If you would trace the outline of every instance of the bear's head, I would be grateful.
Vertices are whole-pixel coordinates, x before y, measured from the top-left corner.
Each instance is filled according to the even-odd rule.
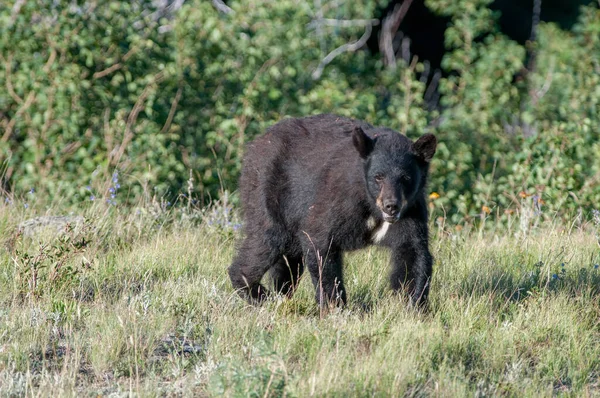
[[[420,137],[415,143],[403,135],[390,129],[374,129],[367,134],[358,126],[352,133],[352,139],[354,146],[363,160],[365,177],[368,194],[382,213],[383,220],[390,223],[398,221],[408,208],[412,206],[417,198],[423,195],[430,162],[436,150],[437,140],[433,134],[426,134]]]

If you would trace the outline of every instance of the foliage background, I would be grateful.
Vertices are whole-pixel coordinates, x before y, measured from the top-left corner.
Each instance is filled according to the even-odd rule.
[[[536,43],[519,44],[504,34],[492,0],[424,0],[427,7],[448,20],[438,102],[431,91],[432,70],[424,60],[399,55],[394,69],[366,47],[338,55],[316,80],[312,74],[330,51],[365,37],[364,21],[377,16],[390,0],[226,1],[233,12],[216,11],[216,0],[67,1],[17,0],[0,2],[0,372],[0,391],[9,396],[115,395],[254,396],[356,395],[356,390],[374,395],[447,396],[600,396],[600,235],[599,186],[600,12],[595,2],[581,8],[576,25],[567,31],[552,23],[540,23]],[[315,305],[311,278],[304,278],[291,301],[275,296],[262,307],[247,306],[232,289],[225,271],[240,233],[235,191],[244,144],[286,115],[299,116],[329,111],[392,127],[412,137],[432,131],[441,139],[430,182],[431,250],[436,261],[430,313],[417,313],[389,291],[386,273],[389,256],[375,246],[345,257],[349,306],[324,315]],[[321,18],[353,20],[352,24],[320,22]],[[536,67],[524,74],[532,48]]]
[[[126,193],[118,200],[131,202],[155,194],[167,197],[193,191],[206,200],[235,189],[244,143],[283,117],[332,112],[395,128],[413,138],[432,130],[441,140],[433,166],[430,190],[437,193],[431,205],[457,223],[492,217],[508,222],[515,212],[547,210],[544,214],[580,214],[586,218],[600,200],[600,145],[597,138],[600,121],[600,12],[596,3],[581,8],[577,25],[568,32],[551,23],[540,23],[535,47],[536,67],[522,79],[515,79],[524,68],[526,47],[508,39],[498,28],[498,15],[489,8],[490,0],[426,0],[427,7],[450,20],[445,36],[444,76],[440,81],[440,103],[432,105],[423,100],[428,82],[425,64],[415,58],[391,68],[366,50],[342,53],[326,66],[318,80],[311,76],[323,58],[334,49],[363,36],[365,26],[332,26],[317,23],[320,16],[333,19],[369,19],[387,2],[378,0],[304,2],[251,0],[227,2],[233,13],[218,12],[211,2],[199,0],[172,3],[156,1],[120,2],[26,1],[0,6],[0,152],[2,185],[8,195],[23,195],[33,187],[38,192],[73,204],[89,200],[91,189],[97,196],[108,196],[114,171],[118,171]]]

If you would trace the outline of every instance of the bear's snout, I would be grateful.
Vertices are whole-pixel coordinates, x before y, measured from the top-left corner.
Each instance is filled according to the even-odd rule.
[[[383,220],[389,223],[395,223],[400,217],[405,203],[401,191],[388,180],[383,180],[380,186],[380,191],[375,203],[382,213]]]
[[[395,198],[384,199],[382,208],[381,208],[384,221],[390,223],[394,223],[399,220],[401,214],[398,202],[399,201]]]
[[[400,192],[394,192],[393,187],[389,186],[383,186],[378,199],[376,202],[379,209],[381,210],[384,221],[390,223],[394,223],[400,219],[403,212],[403,208],[405,204],[405,202]]]
[[[384,200],[384,209],[385,213],[391,216],[395,216],[397,215],[399,211],[398,206],[398,202],[396,198],[391,198],[393,199],[388,199]]]

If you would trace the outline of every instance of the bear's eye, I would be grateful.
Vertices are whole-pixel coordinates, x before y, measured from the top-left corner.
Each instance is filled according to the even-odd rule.
[[[375,175],[375,181],[379,183],[383,182],[384,178],[385,177],[381,174],[379,174]]]

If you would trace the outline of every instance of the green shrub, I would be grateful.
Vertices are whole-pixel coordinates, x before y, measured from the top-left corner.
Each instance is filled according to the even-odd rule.
[[[365,26],[333,26],[314,23],[320,11],[310,2],[252,0],[228,3],[234,13],[219,13],[209,1],[187,1],[179,8],[157,6],[158,2],[84,2],[27,0],[18,6],[0,8],[0,87],[0,150],[2,186],[20,196],[34,186],[39,194],[73,204],[90,199],[88,185],[107,198],[114,170],[122,176],[123,193],[119,201],[132,203],[158,195],[172,197],[188,190],[188,181],[195,181],[191,192],[206,201],[227,190],[235,190],[245,143],[286,115],[297,116],[332,112],[395,128],[413,138],[427,131],[434,131],[441,141],[433,166],[430,189],[440,196],[432,203],[457,222],[475,217],[499,215],[502,220],[520,209],[522,197],[540,196],[545,210],[567,213],[594,208],[598,198],[598,128],[600,121],[600,11],[596,5],[582,6],[579,23],[568,33],[549,23],[540,23],[536,45],[536,68],[522,80],[514,79],[524,68],[525,48],[500,33],[488,0],[427,0],[427,7],[450,18],[445,40],[447,51],[442,64],[447,76],[440,81],[441,107],[432,110],[424,104],[424,66],[415,57],[409,65],[400,59],[395,69],[387,68],[368,51],[343,52],[327,65],[317,80],[312,75],[326,55],[343,44],[358,40],[365,32]],[[321,4],[325,19],[370,19],[387,1],[363,0]]]

